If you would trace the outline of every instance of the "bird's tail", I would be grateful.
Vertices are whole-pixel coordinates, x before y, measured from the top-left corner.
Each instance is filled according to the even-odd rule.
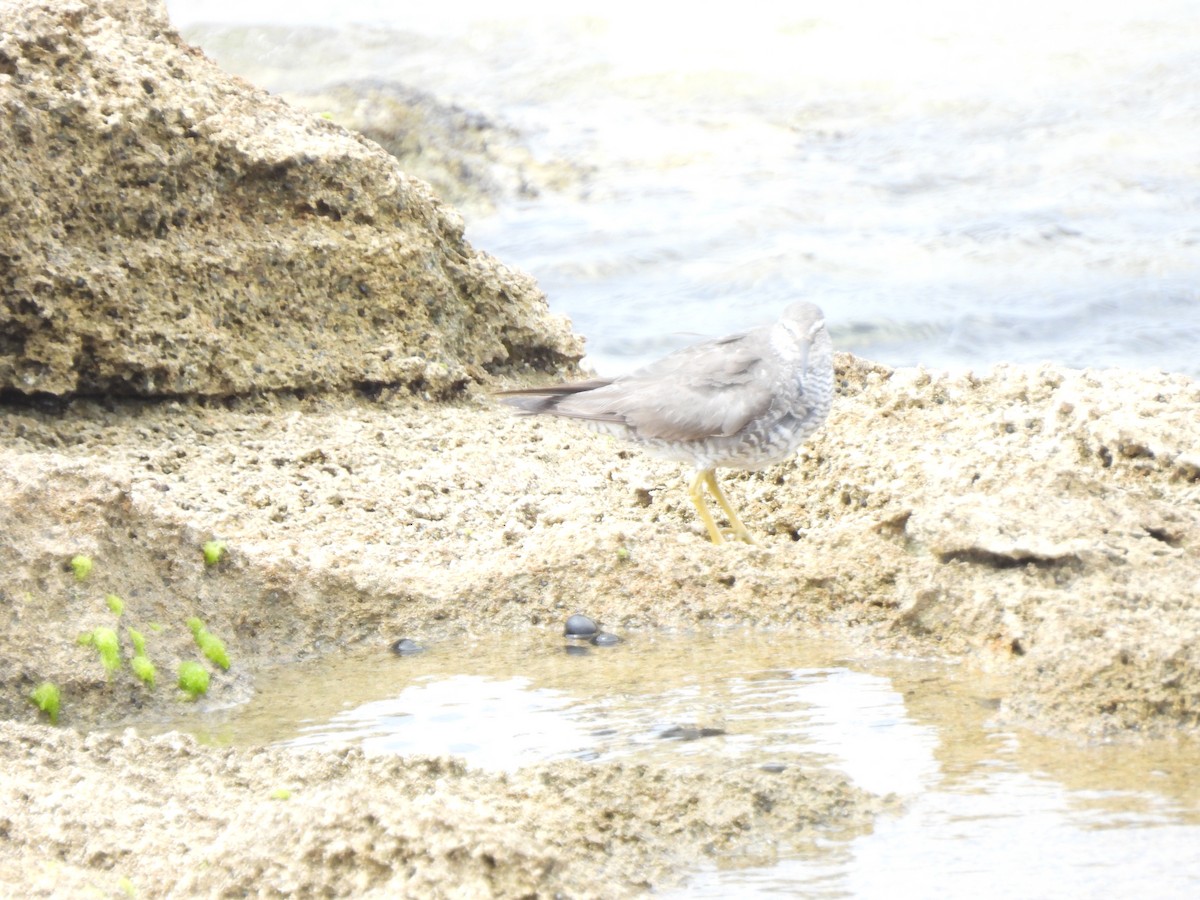
[[[568,398],[580,393],[607,386],[612,381],[604,379],[593,379],[586,381],[541,387],[523,388],[496,391],[495,395],[504,403],[514,408],[520,415],[554,414],[559,403]]]

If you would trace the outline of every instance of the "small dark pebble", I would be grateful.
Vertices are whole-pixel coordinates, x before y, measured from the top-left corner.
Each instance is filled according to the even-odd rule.
[[[787,766],[781,763],[767,763],[760,767],[762,771],[769,773],[781,773],[786,770]]]
[[[578,645],[565,645],[563,649],[566,654],[580,656],[590,654],[590,648]]]
[[[725,729],[706,727],[684,726],[671,726],[660,733],[658,738],[685,741],[691,741],[707,737],[718,736],[726,734]]]
[[[414,655],[423,652],[424,648],[412,640],[406,638],[398,640],[391,645],[391,649],[395,654],[403,656],[410,655]]]
[[[599,631],[597,623],[593,619],[581,614],[573,614],[567,618],[564,630],[564,636],[583,638],[588,638],[594,635]]]
[[[604,632],[600,632],[591,637],[590,644],[597,646],[613,646],[622,642],[622,639],[616,635]]]

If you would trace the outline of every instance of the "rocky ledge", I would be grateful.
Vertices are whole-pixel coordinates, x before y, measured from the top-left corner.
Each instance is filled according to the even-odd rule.
[[[228,396],[258,391],[368,389],[401,384],[441,397],[496,372],[571,366],[582,346],[529,277],[506,267],[465,243],[461,218],[376,144],[227,75],[172,31],[161,3],[150,0],[91,2],[6,0],[0,48],[0,298],[0,391],[25,395]]]

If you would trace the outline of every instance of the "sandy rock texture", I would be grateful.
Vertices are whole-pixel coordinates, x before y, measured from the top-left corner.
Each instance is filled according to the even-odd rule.
[[[7,803],[0,817],[0,884],[21,888],[22,896],[210,896],[444,897],[629,896],[678,881],[678,874],[704,853],[748,854],[761,865],[778,852],[811,846],[816,838],[847,837],[864,829],[883,805],[823,770],[796,766],[770,774],[692,772],[687,779],[672,771],[634,765],[561,763],[507,776],[473,772],[445,759],[364,758],[357,750],[304,755],[270,749],[251,754],[201,747],[177,734],[146,741],[133,734],[80,736],[68,730],[53,732],[9,723],[0,729],[0,749],[6,762],[0,776]]]
[[[375,144],[228,76],[177,36],[158,0],[4,0],[0,58],[0,262],[0,389],[26,394],[187,395],[225,396],[259,390],[373,389],[400,383],[442,397],[495,371],[568,367],[582,354],[579,342],[528,276],[508,269],[465,243],[461,218]]]
[[[880,805],[835,776],[797,768],[782,787],[768,771],[676,772],[617,766],[537,766],[508,779],[461,772],[450,763],[315,756],[298,763],[280,751],[215,751],[172,739],[77,737],[70,728],[160,719],[180,702],[170,678],[180,660],[197,656],[183,619],[196,614],[227,641],[234,668],[214,673],[207,706],[252,698],[257,666],[365,642],[384,650],[389,639],[560,627],[564,615],[582,608],[619,630],[744,624],[834,636],[867,654],[918,653],[1004,674],[999,716],[1041,732],[1117,738],[1196,732],[1200,676],[1193,650],[1200,627],[1200,467],[1192,449],[1200,385],[1181,376],[1009,366],[976,376],[889,369],[839,355],[839,394],[828,424],[791,463],[725,480],[760,544],[711,546],[693,517],[680,470],[565,422],[515,418],[483,391],[440,405],[407,395],[260,398],[231,404],[73,401],[58,408],[8,406],[0,418],[0,692],[1,788],[18,803],[0,814],[0,879],[52,895],[129,878],[143,895],[276,891],[614,895],[673,884],[701,859],[780,852],[798,838],[865,828]],[[114,591],[125,599],[124,622],[149,633],[165,684],[148,691],[125,669],[111,678],[76,633],[113,621],[103,598]],[[61,725],[52,729],[26,697],[44,679],[62,687]],[[137,801],[133,813],[64,799],[97,794],[142,797],[148,783],[166,805]],[[206,567],[198,549],[210,536],[227,541],[229,557]],[[272,800],[269,792],[299,782],[306,798],[295,806]],[[93,557],[93,572],[80,583],[67,565],[81,551]]]
[[[1180,375],[1007,366],[979,376],[889,369],[839,355],[840,393],[827,425],[788,465],[724,477],[759,545],[709,545],[685,496],[682,469],[565,422],[514,417],[482,391],[454,404],[433,404],[399,393],[370,401],[348,397],[268,399],[234,405],[74,403],[60,412],[10,408],[0,422],[6,549],[0,569],[12,627],[6,628],[0,702],[8,715],[35,718],[23,695],[37,679],[73,678],[74,722],[110,721],[128,704],[71,638],[105,616],[104,594],[124,596],[134,621],[172,623],[160,637],[182,657],[191,638],[180,622],[198,614],[250,665],[277,655],[307,655],[346,641],[554,625],[580,607],[621,628],[740,624],[833,631],[877,650],[953,656],[1012,676],[1002,712],[1041,730],[1113,735],[1195,729],[1200,713],[1200,669],[1193,651],[1200,628],[1200,463],[1193,448],[1200,385]],[[231,556],[218,569],[205,568],[198,546],[212,536],[227,541]],[[79,551],[96,559],[89,581],[77,583],[66,564]],[[230,677],[214,689],[239,698],[248,687]]]

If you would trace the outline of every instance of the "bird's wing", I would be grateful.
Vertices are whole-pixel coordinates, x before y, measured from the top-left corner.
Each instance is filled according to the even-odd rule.
[[[570,417],[624,423],[642,438],[675,441],[697,441],[716,436],[730,436],[768,410],[772,396],[768,365],[764,357],[764,334],[751,332],[689,347],[601,387],[561,398],[550,412]]]

